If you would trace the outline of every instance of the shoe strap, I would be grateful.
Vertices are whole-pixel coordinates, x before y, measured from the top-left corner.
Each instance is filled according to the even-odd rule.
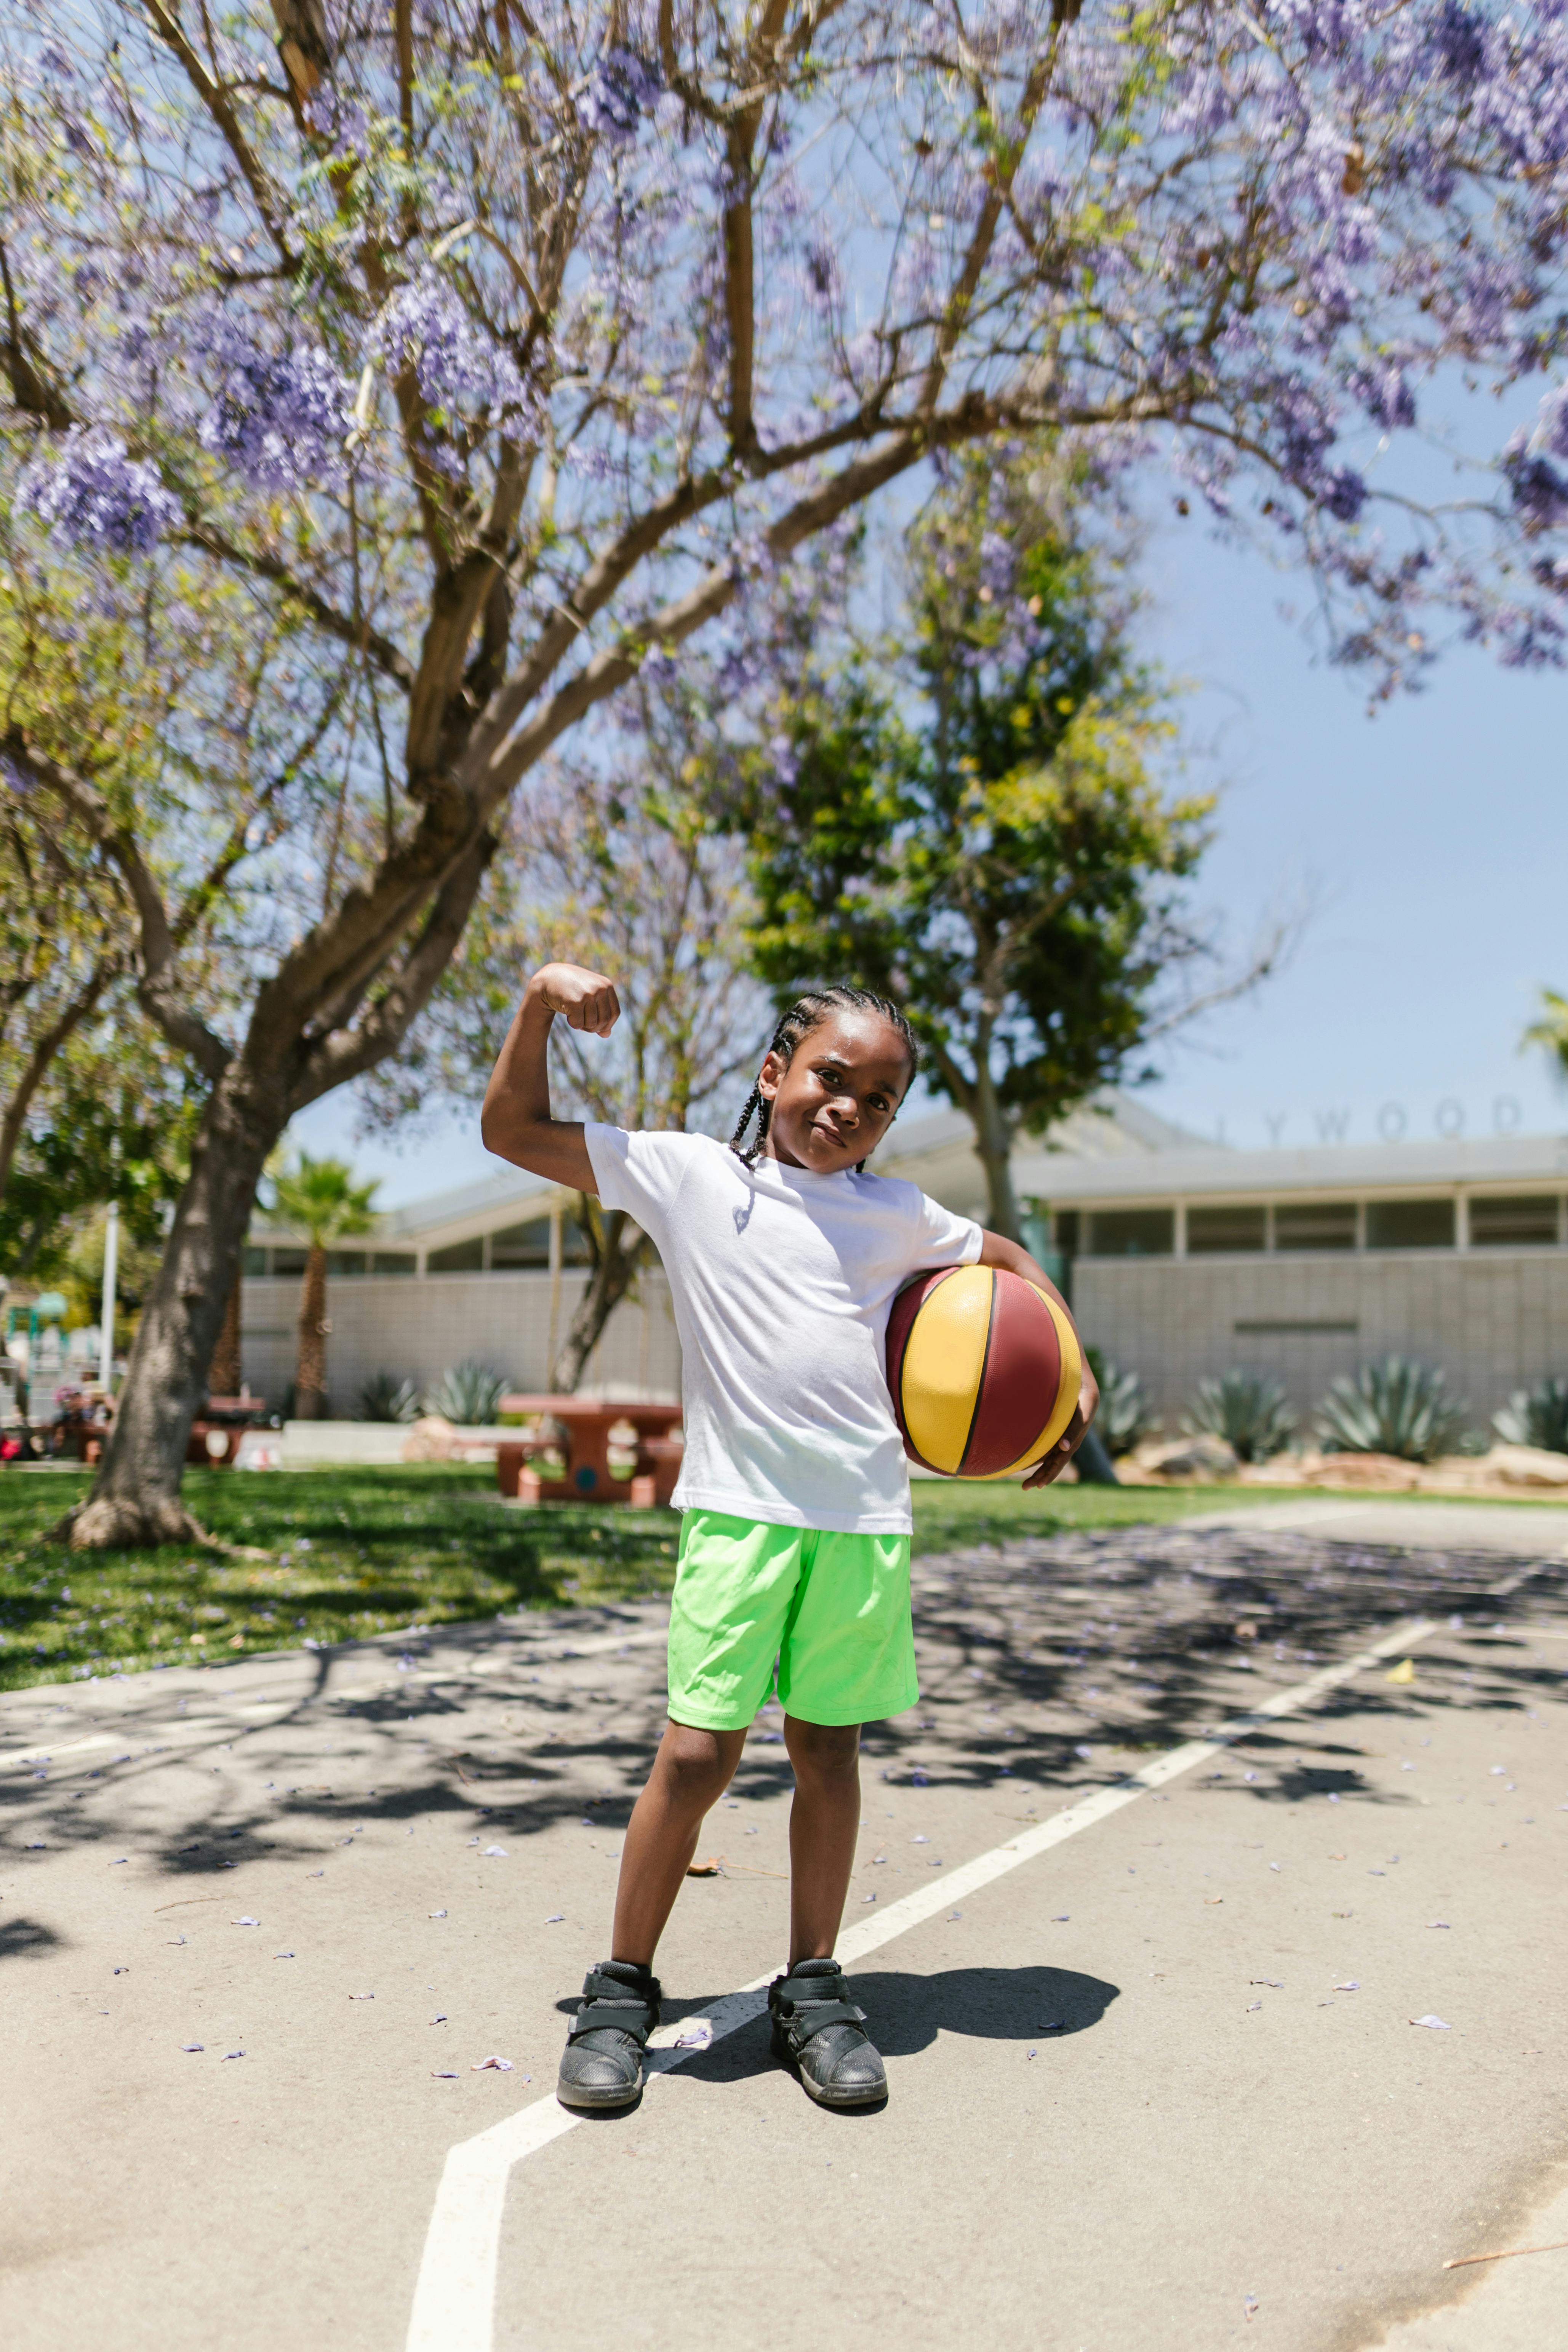
[[[769,1991],[769,2006],[775,2017],[785,2025],[796,2045],[830,2024],[842,2023],[864,2027],[865,2012],[847,1998],[847,1987],[842,1970],[811,1975],[786,1975],[775,1979]]]
[[[584,1980],[583,2000],[569,2031],[569,2042],[595,2031],[616,2030],[628,2034],[643,2046],[660,2020],[661,1988],[658,1979],[648,1978],[646,1991],[626,1984],[624,1979],[591,1970]]]
[[[850,2000],[826,2000],[781,2005],[777,2012],[791,2040],[797,2047],[827,2026],[842,2023],[863,2028],[866,2022],[865,2012]]]

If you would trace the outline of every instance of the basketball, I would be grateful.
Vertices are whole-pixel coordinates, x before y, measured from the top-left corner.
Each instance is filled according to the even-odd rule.
[[[944,1475],[978,1479],[1011,1476],[1037,1465],[1065,1432],[1079,1402],[1082,1367],[1077,1338],[1067,1316],[1037,1286],[1007,1270],[968,1264],[921,1275],[900,1290],[889,1317],[886,1377],[909,1458]]]

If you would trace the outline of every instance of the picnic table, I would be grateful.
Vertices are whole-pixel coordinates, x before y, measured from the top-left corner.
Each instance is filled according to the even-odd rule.
[[[200,1463],[214,1467],[234,1467],[242,1433],[267,1414],[266,1400],[247,1394],[237,1396],[208,1396],[194,1420],[187,1443],[186,1463]]]
[[[641,1508],[669,1502],[679,1475],[682,1443],[674,1433],[681,1420],[681,1406],[563,1394],[512,1394],[502,1397],[498,1411],[506,1415],[526,1415],[558,1424],[564,1434],[567,1456],[564,1476],[550,1479],[532,1467],[531,1459],[552,1445],[551,1433],[524,1433],[498,1446],[497,1473],[500,1494],[525,1503],[561,1501],[605,1503],[625,1501]],[[637,1451],[630,1480],[615,1478],[609,1465],[610,1433],[616,1426],[628,1424],[636,1433]]]

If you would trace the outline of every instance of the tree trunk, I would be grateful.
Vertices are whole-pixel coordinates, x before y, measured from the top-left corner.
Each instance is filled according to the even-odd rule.
[[[53,1533],[79,1549],[206,1540],[205,1532],[181,1502],[180,1488],[187,1441],[234,1282],[265,1163],[286,1123],[287,1108],[281,1089],[267,1094],[232,1066],[214,1087],[194,1146],[190,1178],[180,1200],[155,1285],[142,1311],[114,1423],[91,1496],[60,1522]]]
[[[991,1074],[984,1057],[979,1057],[972,1115],[976,1150],[985,1173],[988,1195],[988,1223],[991,1230],[1022,1245],[1023,1238],[1020,1215],[1011,1179],[1010,1158],[1015,1129],[999,1104]]]
[[[551,1387],[560,1392],[574,1392],[614,1309],[630,1291],[651,1250],[647,1235],[640,1232],[628,1233],[629,1221],[625,1212],[589,1213],[583,1222],[595,1256],[590,1283],[575,1311],[563,1345],[551,1373]]]
[[[239,1270],[231,1283],[223,1321],[207,1375],[206,1387],[209,1396],[237,1396],[243,1393],[242,1301],[243,1270]]]
[[[310,1247],[302,1286],[298,1327],[298,1347],[294,1416],[304,1421],[323,1418],[326,1411],[326,1337],[330,1328],[326,1317],[326,1250],[321,1244],[314,1241]]]
[[[976,1053],[977,1075],[971,1114],[975,1136],[975,1147],[987,1180],[990,1229],[1023,1245],[1024,1239],[1017,1203],[1011,1179],[1010,1154],[1016,1130],[999,1106],[984,1052]],[[1092,1426],[1084,1435],[1074,1456],[1081,1482],[1114,1486],[1121,1484],[1108,1451]]]

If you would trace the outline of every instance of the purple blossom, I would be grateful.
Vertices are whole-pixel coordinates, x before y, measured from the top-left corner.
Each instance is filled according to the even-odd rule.
[[[1367,486],[1360,474],[1350,467],[1328,469],[1315,487],[1315,495],[1319,503],[1339,521],[1349,524],[1357,520],[1367,496]]]
[[[1558,387],[1542,398],[1537,425],[1531,443],[1533,447],[1568,460],[1568,385]]]
[[[1416,415],[1415,401],[1404,369],[1393,360],[1379,359],[1375,363],[1356,371],[1351,380],[1352,387],[1374,422],[1390,431],[1414,426]]]
[[[370,349],[394,374],[412,365],[423,400],[450,421],[468,410],[487,411],[497,419],[519,413],[528,406],[527,392],[512,357],[469,314],[449,282],[427,269],[417,281],[401,289],[384,305],[373,331]]]
[[[180,519],[182,509],[150,461],[132,458],[121,436],[102,426],[74,426],[53,453],[37,457],[23,478],[19,501],[53,533],[83,551],[124,556],[147,553]]]
[[[1516,436],[1503,458],[1502,470],[1509,484],[1513,509],[1527,531],[1537,532],[1568,523],[1568,480],[1542,456],[1532,455],[1521,436]]]
[[[634,50],[617,44],[610,48],[594,69],[579,106],[582,118],[590,129],[612,142],[622,143],[635,140],[642,119],[656,109],[662,92],[662,79],[654,66]]]
[[[1467,91],[1478,81],[1484,68],[1486,51],[1486,24],[1479,15],[1463,5],[1461,0],[1443,0],[1432,34],[1433,47],[1444,77]]]
[[[226,326],[218,343],[222,369],[214,402],[198,430],[203,447],[227,459],[236,470],[258,488],[300,489],[339,470],[351,415],[346,385],[324,349],[303,341],[287,352],[270,354],[254,348],[233,326]]]

